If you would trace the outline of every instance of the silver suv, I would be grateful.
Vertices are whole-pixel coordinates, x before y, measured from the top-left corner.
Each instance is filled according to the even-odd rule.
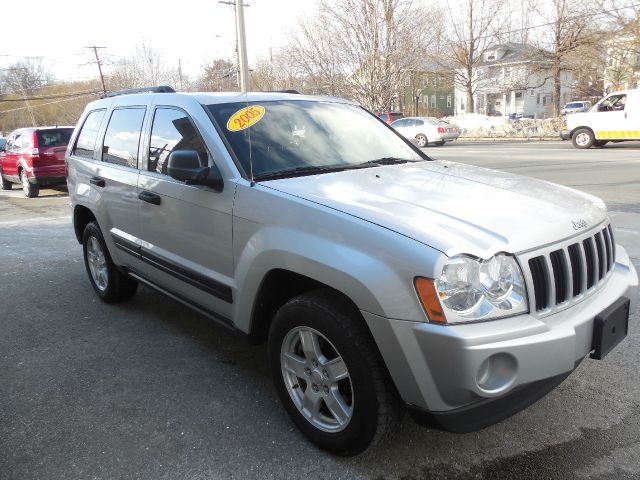
[[[574,101],[566,104],[561,110],[561,115],[565,115],[574,113],[585,112],[589,111],[592,107],[591,101]]]
[[[391,431],[406,407],[417,418],[456,432],[474,431],[504,419],[539,399],[569,375],[586,356],[601,358],[626,336],[630,308],[635,306],[638,278],[626,252],[616,244],[604,203],[597,198],[561,186],[506,173],[430,159],[374,115],[346,100],[281,93],[221,94],[202,93],[184,94],[152,89],[150,93],[113,95],[87,105],[67,150],[69,192],[76,236],[83,248],[88,277],[97,295],[107,303],[129,299],[140,282],[257,341],[267,341],[274,382],[282,403],[298,428],[320,447],[342,455],[355,455]]]

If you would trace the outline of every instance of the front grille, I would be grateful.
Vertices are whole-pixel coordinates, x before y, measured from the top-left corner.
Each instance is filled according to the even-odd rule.
[[[612,228],[609,224],[607,227],[588,237],[562,248],[531,258],[527,261],[531,278],[536,312],[565,303],[597,286],[598,282],[604,279],[615,263],[615,245]]]

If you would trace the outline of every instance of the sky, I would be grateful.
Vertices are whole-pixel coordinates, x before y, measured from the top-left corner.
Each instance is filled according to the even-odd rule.
[[[234,7],[222,4],[215,0],[182,0],[170,2],[143,0],[110,0],[106,2],[68,0],[55,2],[40,0],[29,0],[29,13],[22,22],[3,22],[0,46],[0,69],[26,57],[40,57],[60,80],[79,80],[98,77],[97,65],[87,63],[94,59],[93,52],[82,47],[94,45],[107,47],[98,51],[106,63],[130,54],[143,40],[161,52],[168,63],[177,66],[180,58],[183,72],[194,77],[206,59],[235,57],[235,20]],[[245,15],[249,62],[251,67],[257,58],[269,55],[269,49],[283,43],[299,16],[313,12],[315,0],[244,0],[251,5],[245,8]],[[106,64],[106,74],[110,70]]]

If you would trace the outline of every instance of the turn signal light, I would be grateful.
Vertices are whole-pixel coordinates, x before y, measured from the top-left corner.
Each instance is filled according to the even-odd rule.
[[[433,280],[421,277],[416,277],[414,281],[415,288],[419,298],[427,316],[431,322],[445,324],[447,323],[445,315],[441,306]]]

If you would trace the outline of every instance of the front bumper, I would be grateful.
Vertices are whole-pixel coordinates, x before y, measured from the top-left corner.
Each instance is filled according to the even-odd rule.
[[[568,309],[542,318],[529,314],[504,319],[471,324],[444,326],[431,323],[388,319],[365,312],[363,313],[401,396],[406,403],[413,407],[441,417],[463,411],[504,398],[539,382],[548,383],[567,376],[592,349],[592,341],[594,318],[620,297],[630,297],[632,313],[637,303],[638,277],[624,249],[618,246],[616,263],[607,282],[594,294]],[[522,409],[537,399],[535,387],[529,396],[531,402],[519,400]],[[509,410],[506,416],[517,412]]]

